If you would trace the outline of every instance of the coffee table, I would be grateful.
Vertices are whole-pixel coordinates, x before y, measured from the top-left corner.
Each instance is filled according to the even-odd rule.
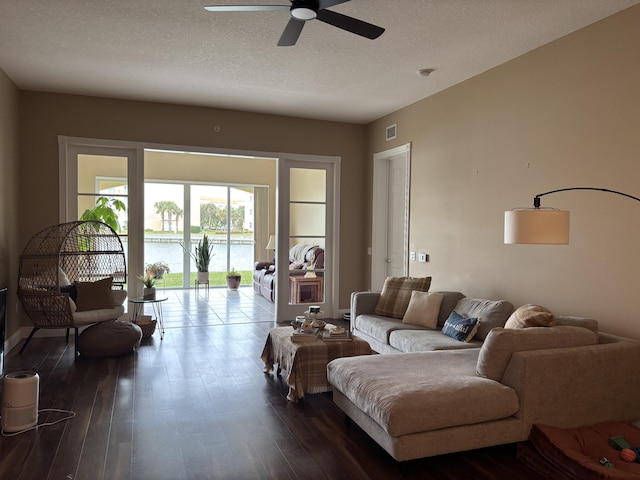
[[[332,387],[327,380],[327,364],[337,358],[371,354],[370,345],[365,341],[354,336],[352,341],[339,341],[325,342],[320,339],[297,343],[291,340],[293,329],[292,326],[270,328],[261,357],[265,365],[264,370],[267,374],[273,371],[274,364],[279,364],[276,374],[280,374],[283,369],[287,372],[286,381],[289,388],[287,399],[294,402],[304,397],[305,393],[311,394],[331,391]],[[329,328],[334,327],[327,324]]]

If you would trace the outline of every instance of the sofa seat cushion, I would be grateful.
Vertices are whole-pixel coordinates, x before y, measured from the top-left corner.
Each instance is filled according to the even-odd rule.
[[[461,342],[455,339],[445,335],[439,330],[393,330],[389,336],[389,344],[393,347],[403,352],[420,352],[440,350],[479,348],[482,346],[482,342],[475,340],[468,342]]]
[[[403,323],[401,319],[397,319],[373,314],[363,314],[356,317],[354,325],[356,329],[372,337],[381,342],[388,344],[391,332],[398,330],[414,330],[418,331],[429,330],[424,327]]]
[[[513,304],[505,300],[491,300],[481,299],[463,298],[458,301],[454,310],[461,316],[469,318],[479,318],[478,332],[474,335],[477,340],[484,340],[492,329],[496,327],[503,327],[514,309]]]
[[[354,404],[392,436],[398,436],[501,419],[513,415],[519,408],[518,397],[512,389],[494,381],[475,375],[475,367],[479,349],[469,349],[434,352],[406,353],[391,356],[385,355],[336,359],[328,364],[327,371],[329,382]]]

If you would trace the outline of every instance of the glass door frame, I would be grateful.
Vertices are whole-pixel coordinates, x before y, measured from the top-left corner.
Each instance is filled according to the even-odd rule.
[[[323,309],[327,317],[338,318],[339,284],[340,193],[340,171],[341,157],[224,149],[179,145],[97,139],[78,137],[59,136],[59,213],[60,223],[78,219],[76,198],[77,192],[77,154],[85,154],[128,157],[129,206],[128,217],[128,279],[130,295],[139,297],[142,293],[142,284],[130,280],[143,273],[144,251],[144,149],[153,149],[198,152],[239,156],[253,156],[263,158],[273,158],[277,161],[276,198],[277,284],[285,288],[276,288],[276,315],[279,320],[292,319],[307,308],[303,305],[288,305],[288,234],[278,236],[278,232],[289,232],[288,200],[289,194],[289,168],[308,168],[315,163],[319,168],[327,168],[327,214],[328,218],[325,251],[325,285]],[[286,211],[281,210],[280,205],[287,205]]]
[[[324,301],[318,303],[324,313],[323,318],[338,318],[339,283],[338,279],[340,223],[340,169],[341,157],[302,155],[284,155],[279,158],[277,172],[277,210],[278,214],[276,229],[276,316],[279,322],[294,319],[296,315],[301,315],[308,308],[308,304],[289,304],[289,244],[290,220],[289,216],[290,194],[290,172],[291,168],[316,169],[323,169],[326,173],[326,209],[325,230],[326,228],[324,267]]]
[[[142,295],[142,284],[131,280],[142,274],[143,254],[143,229],[134,227],[143,223],[144,189],[143,166],[144,150],[142,144],[134,142],[114,141],[63,136],[58,136],[59,156],[59,221],[63,223],[79,219],[77,205],[78,183],[78,155],[92,155],[122,157],[127,157],[128,208],[127,213],[128,224],[127,259],[127,287],[132,297]],[[137,188],[141,181],[143,186]]]

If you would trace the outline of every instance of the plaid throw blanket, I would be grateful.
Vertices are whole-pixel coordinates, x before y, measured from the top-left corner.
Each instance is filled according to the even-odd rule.
[[[326,371],[327,364],[336,358],[370,354],[371,348],[367,342],[355,337],[349,342],[326,342],[319,340],[302,343],[295,343],[291,341],[292,327],[275,327],[270,330],[262,353],[261,358],[265,365],[264,372],[272,372],[274,364],[278,364],[278,372],[285,369],[287,384],[290,388],[287,398],[291,401],[296,401],[307,393],[311,394],[329,391],[332,389],[327,380]]]

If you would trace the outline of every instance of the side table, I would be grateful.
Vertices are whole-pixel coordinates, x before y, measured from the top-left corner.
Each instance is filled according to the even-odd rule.
[[[289,300],[291,304],[310,303],[317,303],[322,301],[323,281],[323,277],[305,277],[301,275],[291,275],[289,278]]]
[[[164,327],[162,307],[162,302],[168,300],[167,296],[162,298],[149,299],[141,298],[135,298],[129,299],[129,302],[133,304],[132,321],[133,323],[137,323],[138,318],[144,314],[144,308],[145,304],[151,304],[158,324],[158,328],[160,332],[161,340],[163,339],[164,331]]]

